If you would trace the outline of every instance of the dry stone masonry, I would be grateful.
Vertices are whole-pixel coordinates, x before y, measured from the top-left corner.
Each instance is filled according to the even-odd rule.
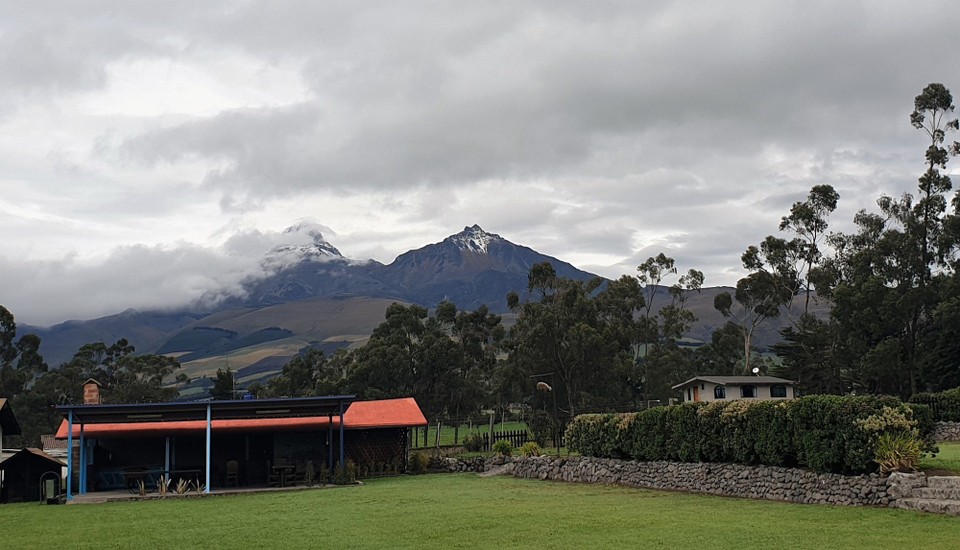
[[[934,436],[935,440],[940,441],[960,441],[960,422],[937,422],[935,427]]]
[[[607,483],[646,488],[685,491],[737,497],[807,503],[847,505],[888,505],[890,501],[886,479],[876,474],[853,476],[834,474],[820,474],[804,470],[778,467],[707,463],[642,462],[583,457],[541,457],[518,460],[512,475],[528,478],[593,483]]]
[[[464,459],[436,457],[431,459],[430,468],[435,471],[509,473],[517,477],[570,482],[614,484],[635,487],[711,494],[725,496],[815,504],[887,506],[960,516],[960,477],[941,477],[913,474],[894,473],[888,477],[877,474],[850,476],[779,467],[708,463],[644,462],[586,457],[543,457],[501,457]]]

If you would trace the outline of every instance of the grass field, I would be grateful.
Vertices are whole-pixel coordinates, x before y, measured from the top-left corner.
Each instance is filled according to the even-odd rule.
[[[373,480],[360,487],[222,497],[54,507],[31,504],[6,505],[0,508],[0,533],[4,548],[477,548],[729,548],[733,549],[822,548],[948,548],[960,540],[960,519],[890,509],[813,506],[639,490],[610,486],[558,483],[502,477],[482,478],[472,474],[438,474]]]
[[[954,472],[960,475],[960,442],[952,442],[946,443],[942,442],[938,444],[940,450],[936,457],[926,457],[921,460],[921,470],[945,470]]]

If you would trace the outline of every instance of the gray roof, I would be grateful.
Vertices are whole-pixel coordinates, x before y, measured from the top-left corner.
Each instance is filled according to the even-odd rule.
[[[780,378],[771,376],[715,376],[709,375],[695,377],[680,384],[671,387],[674,389],[678,389],[694,382],[704,381],[720,385],[740,385],[749,384],[770,385],[774,384],[795,385],[795,381]]]

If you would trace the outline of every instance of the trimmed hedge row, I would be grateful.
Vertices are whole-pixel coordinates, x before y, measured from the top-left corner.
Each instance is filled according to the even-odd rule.
[[[605,458],[634,459],[640,461],[723,462],[791,467],[807,467],[818,472],[857,474],[877,471],[873,456],[878,433],[905,429],[905,423],[915,426],[928,448],[933,448],[934,421],[929,408],[922,405],[906,405],[892,397],[816,395],[788,401],[741,401],[685,404],[653,408],[638,413],[582,415],[575,418],[568,427],[566,434],[569,448],[584,455]]]

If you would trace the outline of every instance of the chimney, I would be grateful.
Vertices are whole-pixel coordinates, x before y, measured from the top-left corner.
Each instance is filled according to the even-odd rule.
[[[83,386],[83,405],[96,405],[101,404],[100,389],[100,383],[94,379],[91,378],[86,381]]]

